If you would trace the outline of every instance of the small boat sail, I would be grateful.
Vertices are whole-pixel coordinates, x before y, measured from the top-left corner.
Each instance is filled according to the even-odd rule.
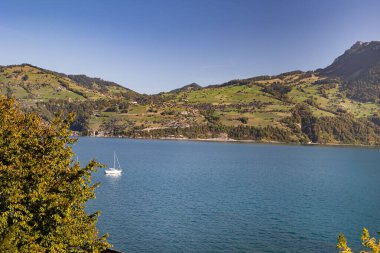
[[[115,152],[114,153],[114,164],[113,168],[110,168],[105,170],[105,174],[114,175],[120,175],[122,173],[122,169],[121,169],[119,161]],[[116,166],[116,162],[118,166],[117,168]]]

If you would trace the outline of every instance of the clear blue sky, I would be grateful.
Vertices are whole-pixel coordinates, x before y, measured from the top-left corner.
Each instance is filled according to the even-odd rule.
[[[380,40],[380,0],[203,0],[102,0],[67,0],[63,1],[41,0],[0,0],[0,65],[28,63],[67,74],[84,74],[114,81],[139,92],[152,93],[171,90],[192,82],[204,85],[221,83],[232,79],[249,77],[266,74],[276,74],[292,70],[312,70],[326,66],[358,40],[363,41]]]

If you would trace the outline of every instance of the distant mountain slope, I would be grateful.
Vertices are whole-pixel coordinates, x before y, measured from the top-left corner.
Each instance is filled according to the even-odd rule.
[[[300,143],[369,144],[380,144],[379,64],[380,60],[380,42],[357,43],[326,68],[308,72],[294,71],[272,76],[262,76],[233,80],[217,85],[202,87],[194,83],[172,91],[151,95],[139,94],[115,83],[80,75],[68,75],[42,69],[28,64],[0,67],[0,92],[10,97],[14,97],[20,101],[26,109],[34,110],[49,121],[58,110],[64,113],[76,112],[77,116],[72,126],[73,130],[88,134],[102,136],[123,136],[143,138],[209,138],[266,141],[275,141]]]
[[[341,90],[345,92],[351,98],[361,101],[365,101],[378,102],[380,99],[380,41],[373,41],[371,42],[357,42],[341,56],[336,59],[330,66],[320,71],[321,74],[331,77],[337,77],[341,79],[343,83]]]
[[[115,83],[104,81],[98,78],[90,78],[84,75],[78,76],[70,76],[52,71],[39,68],[29,64],[18,65],[4,66],[0,67],[0,89],[1,93],[14,97],[18,99],[31,100],[35,99],[41,101],[45,101],[51,99],[64,99],[75,100],[120,98],[127,97],[137,97],[139,94]]]
[[[168,130],[173,128],[173,121],[157,124],[157,114],[171,115],[172,119],[176,118],[176,127],[186,128],[195,124],[210,127],[202,130],[192,130],[201,132],[194,135],[204,138],[217,137],[224,133],[231,138],[238,139],[280,140],[286,142],[306,140],[321,143],[360,143],[368,141],[372,143],[377,141],[380,130],[373,122],[378,122],[373,115],[379,113],[379,105],[372,103],[363,103],[345,98],[345,94],[341,90],[341,82],[337,79],[331,78],[316,72],[293,71],[275,76],[263,76],[232,81],[219,85],[214,85],[195,90],[185,90],[160,94],[164,101],[163,106],[156,108],[155,120],[156,124],[152,121],[149,129],[149,118],[145,118],[141,123],[149,130],[149,136],[160,136],[164,135],[175,136],[193,136],[194,132],[190,131],[172,132]],[[257,132],[257,128],[266,130],[262,132]],[[282,133],[273,131],[273,127]],[[223,126],[222,130],[215,126]],[[235,129],[239,129],[236,134]]]
[[[180,88],[172,90],[172,91],[169,92],[173,93],[177,93],[183,91],[198,90],[202,88],[201,86],[196,83],[192,83],[187,85],[186,85]]]
[[[67,77],[75,82],[80,85],[89,89],[93,91],[96,91],[102,93],[107,93],[111,94],[115,96],[121,96],[130,99],[136,99],[139,95],[138,93],[122,86],[114,82],[106,81],[100,78],[95,78],[89,77],[85,75],[67,75]]]

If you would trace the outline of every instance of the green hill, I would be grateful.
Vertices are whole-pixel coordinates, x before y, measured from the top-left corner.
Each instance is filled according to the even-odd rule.
[[[356,44],[326,68],[308,72],[296,71],[273,76],[263,76],[230,81],[223,84],[204,87],[194,84],[187,85],[179,89],[154,95],[139,94],[115,83],[80,75],[66,75],[28,65],[8,66],[0,68],[0,88],[2,93],[16,98],[28,109],[37,111],[48,120],[58,111],[68,112],[74,111],[79,115],[73,125],[73,129],[86,134],[112,136],[117,135],[147,138],[210,138],[243,140],[272,141],[304,143],[313,142],[317,143],[352,144],[379,144],[380,124],[380,107],[378,102],[380,97],[380,79],[378,74],[380,58],[380,41]]]
[[[22,65],[0,66],[0,88],[2,93],[16,98],[22,100],[34,100],[45,101],[51,99],[60,99],[77,100],[82,101],[88,99],[117,98],[137,95],[137,93],[115,83],[105,81],[98,78],[90,78],[84,75],[67,75],[36,67],[29,64],[22,64]]]

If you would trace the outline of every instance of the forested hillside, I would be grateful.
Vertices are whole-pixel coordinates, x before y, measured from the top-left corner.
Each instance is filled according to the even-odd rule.
[[[234,80],[218,85],[202,87],[194,83],[175,90],[154,95],[140,94],[115,83],[80,75],[67,75],[46,70],[26,64],[0,67],[0,90],[6,96],[15,98],[23,105],[24,109],[36,111],[48,121],[59,111],[63,113],[76,112],[77,117],[71,129],[86,135],[111,136],[125,136],[139,138],[210,138],[242,140],[273,141],[303,143],[366,144],[379,144],[380,124],[380,42],[358,42],[326,68],[308,72],[296,71],[273,76],[262,76],[239,80]]]

